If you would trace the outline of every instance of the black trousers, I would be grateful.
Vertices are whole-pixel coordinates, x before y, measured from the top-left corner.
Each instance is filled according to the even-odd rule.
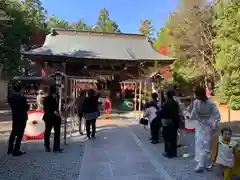
[[[60,133],[61,123],[61,119],[59,118],[55,118],[57,119],[53,119],[45,120],[45,126],[44,141],[44,145],[46,148],[50,148],[50,137],[52,129],[53,127],[54,131],[54,142],[53,149],[56,150],[60,149]]]
[[[159,141],[159,132],[161,125],[161,121],[159,119],[156,119],[152,120],[152,121],[150,125],[150,129],[152,138],[152,141]]]
[[[165,153],[167,153],[167,155],[172,156],[177,156],[177,128],[173,126],[165,126],[163,129],[164,142],[165,146]]]
[[[90,137],[90,133],[91,135],[93,137],[95,137],[96,127],[96,119],[92,119],[94,120],[86,120],[86,132],[88,137]],[[91,125],[92,127],[92,134],[91,134],[90,127]]]
[[[10,153],[14,150],[15,151],[19,151],[20,149],[21,143],[24,133],[26,125],[26,121],[20,121],[20,122],[17,120],[13,120],[12,126],[12,130],[10,135],[9,140],[8,152]],[[15,141],[15,145],[14,147],[14,143]]]
[[[79,132],[82,133],[82,123],[83,113],[81,112],[78,113],[79,121]]]

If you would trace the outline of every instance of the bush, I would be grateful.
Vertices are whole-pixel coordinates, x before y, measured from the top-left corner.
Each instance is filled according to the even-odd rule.
[[[231,98],[230,102],[229,103],[229,107],[234,110],[239,110],[240,108],[240,95],[238,96],[233,95]]]

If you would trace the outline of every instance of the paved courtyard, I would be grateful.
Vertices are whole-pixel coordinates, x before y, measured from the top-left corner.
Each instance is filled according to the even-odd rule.
[[[68,140],[68,145],[64,146],[65,152],[61,154],[48,153],[44,152],[42,141],[33,141],[24,143],[23,147],[28,153],[21,157],[6,156],[6,139],[1,141],[0,176],[0,180],[193,180],[217,180],[214,176],[214,172],[207,172],[203,174],[197,174],[192,171],[195,165],[193,157],[187,158],[183,158],[167,159],[160,154],[163,152],[163,144],[152,145],[149,141],[149,132],[141,126],[139,126],[137,121],[130,117],[122,117],[117,120],[101,120],[97,121],[98,128],[97,131],[97,138],[94,140],[87,140],[83,137],[75,136]],[[190,146],[186,149],[179,149],[179,155],[185,151],[190,152],[194,146]],[[192,136],[185,136],[182,141],[185,143],[192,141]]]

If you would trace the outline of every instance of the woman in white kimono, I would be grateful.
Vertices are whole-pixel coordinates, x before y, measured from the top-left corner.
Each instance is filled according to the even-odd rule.
[[[196,99],[193,103],[193,110],[192,108],[190,119],[193,120],[197,120],[197,124],[195,134],[195,159],[198,163],[197,167],[195,169],[196,172],[202,172],[209,167],[210,159],[210,153],[213,135],[215,133],[216,133],[219,127],[221,117],[218,109],[215,103],[211,100],[207,98],[205,89],[201,87],[200,87],[196,89],[195,93]]]

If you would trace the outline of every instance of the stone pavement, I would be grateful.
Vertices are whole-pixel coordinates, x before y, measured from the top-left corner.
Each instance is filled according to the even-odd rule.
[[[114,126],[110,127],[110,126],[106,129],[101,131],[97,134],[97,138],[86,143],[85,151],[81,168],[79,180],[166,180],[170,180],[168,176],[161,171],[161,166],[155,162],[153,157],[147,152],[143,151],[142,146],[137,143],[135,138],[130,129],[128,128]]]
[[[26,155],[19,157],[14,157],[10,155],[6,155],[2,158],[0,162],[0,179],[3,180],[79,180],[79,173],[82,157],[84,150],[84,146],[83,139],[76,137],[69,140],[69,145],[64,147],[65,149],[64,153],[59,154],[50,152],[51,153],[46,153],[44,150],[42,141],[36,141],[28,142],[23,144],[23,148],[27,153]],[[4,153],[6,154],[6,148]]]
[[[137,123],[136,118],[126,115],[121,117],[117,120],[97,120],[97,139],[85,141],[82,137],[76,136],[68,140],[68,146],[65,146],[65,153],[61,154],[47,153],[44,152],[42,141],[32,141],[23,144],[23,148],[29,153],[21,157],[6,156],[6,148],[2,148],[4,144],[6,145],[6,138],[0,136],[0,152],[1,156],[0,161],[0,180],[76,180],[164,180],[217,180],[212,172],[206,172],[203,174],[196,174],[193,170],[195,163],[193,157],[187,158],[180,158],[168,159],[162,156],[163,148],[163,144],[152,145],[149,141],[149,132]],[[184,142],[190,141],[184,137]],[[180,155],[184,150],[179,151]]]
[[[143,127],[142,127],[138,125],[134,125],[136,126],[131,126],[131,128],[134,133],[145,147],[146,147],[151,154],[154,154],[155,159],[162,164],[163,168],[170,176],[172,180],[211,180],[221,180],[217,178],[216,179],[214,172],[212,171],[207,171],[204,173],[195,173],[194,170],[196,164],[194,161],[193,157],[185,158],[181,157],[181,156],[176,158],[170,159],[166,158],[160,154],[164,151],[164,144],[162,143],[154,145],[152,145],[149,141],[149,133],[146,128],[144,131]],[[180,155],[185,152],[185,149],[179,149],[178,154]],[[189,139],[181,139],[186,143],[190,139],[193,137],[189,136],[191,137],[185,137]],[[190,146],[192,147],[186,151],[188,152],[193,152],[193,150],[194,146]]]

